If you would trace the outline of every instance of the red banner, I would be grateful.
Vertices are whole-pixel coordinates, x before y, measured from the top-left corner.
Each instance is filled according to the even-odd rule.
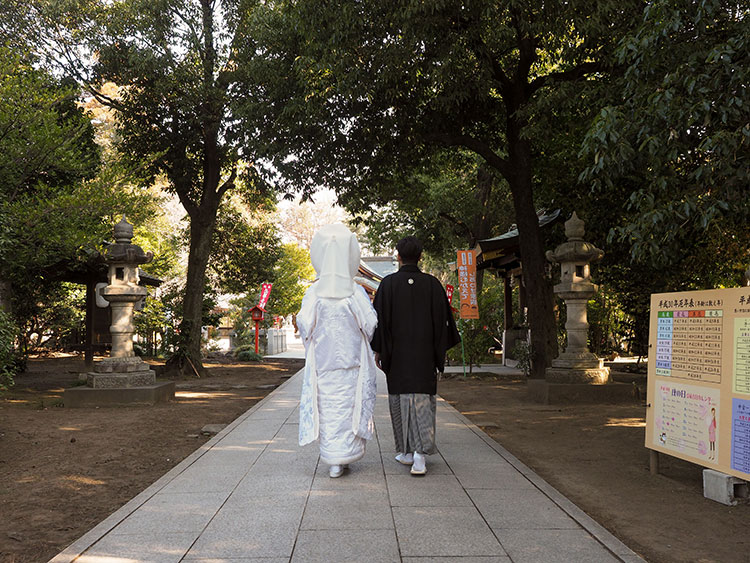
[[[454,286],[450,284],[446,284],[446,293],[449,304],[452,304],[452,300],[454,291]]]
[[[261,287],[261,292],[259,301],[258,305],[261,309],[265,310],[266,305],[269,299],[272,286],[272,283],[263,283]]]
[[[476,265],[474,251],[470,250],[462,251],[457,251],[457,260],[459,287],[460,305],[460,318],[467,319],[478,319],[479,315],[477,299],[476,272]]]

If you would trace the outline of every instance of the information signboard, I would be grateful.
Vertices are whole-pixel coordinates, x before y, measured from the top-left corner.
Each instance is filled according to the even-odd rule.
[[[646,447],[745,479],[750,479],[750,287],[651,295],[651,302],[648,380],[648,405],[646,423]]]

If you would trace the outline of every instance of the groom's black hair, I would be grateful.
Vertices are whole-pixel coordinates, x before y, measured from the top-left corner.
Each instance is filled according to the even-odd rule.
[[[421,257],[423,246],[421,242],[414,236],[407,236],[399,241],[396,246],[396,249],[402,260],[403,263],[416,264]]]

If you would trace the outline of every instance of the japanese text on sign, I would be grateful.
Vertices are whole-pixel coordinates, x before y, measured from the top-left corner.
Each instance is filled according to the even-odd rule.
[[[477,299],[476,274],[476,265],[474,251],[470,250],[464,251],[457,251],[458,283],[458,287],[460,299],[460,317],[464,319],[478,319],[479,315]]]
[[[272,283],[263,283],[261,287],[261,292],[259,301],[258,305],[260,308],[265,310],[265,307],[269,299],[272,286]]]

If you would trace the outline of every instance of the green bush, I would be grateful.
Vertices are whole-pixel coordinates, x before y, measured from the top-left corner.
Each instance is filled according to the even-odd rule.
[[[464,353],[466,364],[471,372],[474,365],[478,365],[494,359],[489,355],[489,349],[501,345],[498,341],[502,339],[504,314],[503,313],[504,302],[502,282],[485,274],[482,291],[478,297],[478,302],[480,318],[476,320],[467,320],[457,319],[457,326],[462,335]],[[462,348],[460,344],[449,350],[448,357],[452,363],[460,364],[462,360]]]
[[[15,344],[17,333],[17,328],[11,317],[6,313],[0,310],[0,389],[6,389],[10,387],[14,384],[14,377],[20,371],[22,364],[21,359],[16,349]]]
[[[513,358],[517,359],[517,368],[523,372],[524,376],[528,377],[531,372],[531,348],[527,342],[523,341],[518,341],[512,351]]]
[[[236,354],[237,359],[240,361],[254,361],[259,362],[263,359],[261,355],[254,352],[254,350],[243,350]]]

